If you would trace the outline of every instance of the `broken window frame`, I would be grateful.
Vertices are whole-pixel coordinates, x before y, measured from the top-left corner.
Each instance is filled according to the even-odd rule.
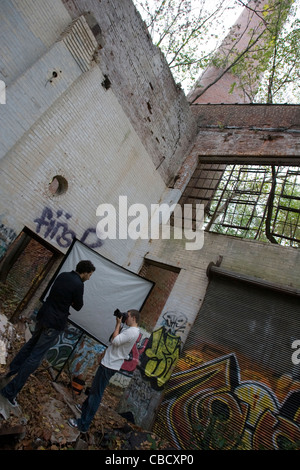
[[[273,167],[276,175],[275,180],[272,184],[271,165],[257,165],[233,164],[227,165],[213,195],[210,205],[209,214],[206,218],[204,226],[206,231],[215,232],[238,237],[265,241],[269,240],[279,244],[300,247],[300,212],[299,208],[300,194],[300,170],[296,167],[279,166]],[[270,217],[269,235],[273,238],[266,237],[266,222],[268,215],[268,208]],[[274,200],[271,207],[267,207],[272,187],[274,191]],[[255,175],[251,183],[249,175]],[[240,211],[243,205],[245,210]],[[247,206],[251,210],[247,212]],[[258,178],[259,174],[263,178]]]

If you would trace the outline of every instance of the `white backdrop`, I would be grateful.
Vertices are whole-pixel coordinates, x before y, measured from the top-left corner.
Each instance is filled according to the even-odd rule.
[[[84,307],[78,312],[71,308],[69,319],[88,333],[106,345],[109,345],[109,338],[115,327],[115,319],[114,312],[118,307],[121,312],[125,312],[130,309],[135,309],[140,310],[152,288],[154,283],[143,278],[136,274],[131,272],[103,257],[80,242],[76,240],[70,250],[56,275],[62,272],[75,270],[77,263],[82,260],[91,260],[96,269],[89,280],[84,283]],[[46,299],[52,283],[52,281],[43,298]]]

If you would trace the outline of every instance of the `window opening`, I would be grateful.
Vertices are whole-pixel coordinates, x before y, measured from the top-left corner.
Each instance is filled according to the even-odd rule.
[[[271,242],[296,247],[300,247],[300,172],[298,168],[282,166],[277,167],[254,165],[228,165],[225,170],[213,195],[207,213],[205,224],[205,230],[239,237]]]

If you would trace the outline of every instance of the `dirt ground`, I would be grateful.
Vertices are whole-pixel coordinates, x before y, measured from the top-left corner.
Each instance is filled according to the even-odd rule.
[[[11,407],[5,398],[0,397],[0,450],[150,450],[171,449],[167,443],[151,432],[143,430],[115,412],[123,390],[111,384],[106,389],[100,406],[90,428],[87,433],[81,433],[69,426],[67,420],[72,417],[79,417],[79,413],[75,407],[75,403],[82,403],[86,397],[84,390],[79,396],[75,394],[70,385],[70,377],[63,372],[56,381],[57,372],[54,374],[48,363],[44,362],[38,370],[30,376],[27,382],[17,397],[19,407]],[[12,358],[21,345],[15,342],[10,352]],[[6,372],[8,366],[0,365],[0,376]],[[1,388],[6,382],[1,379]]]

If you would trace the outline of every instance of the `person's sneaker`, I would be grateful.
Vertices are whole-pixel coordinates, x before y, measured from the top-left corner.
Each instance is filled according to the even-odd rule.
[[[73,428],[78,430],[79,431],[83,433],[85,433],[85,431],[80,431],[80,429],[78,427],[77,420],[73,418],[70,418],[68,421],[69,426]]]
[[[70,418],[68,421],[69,426],[71,426],[73,428],[78,429],[77,420],[73,418]]]

